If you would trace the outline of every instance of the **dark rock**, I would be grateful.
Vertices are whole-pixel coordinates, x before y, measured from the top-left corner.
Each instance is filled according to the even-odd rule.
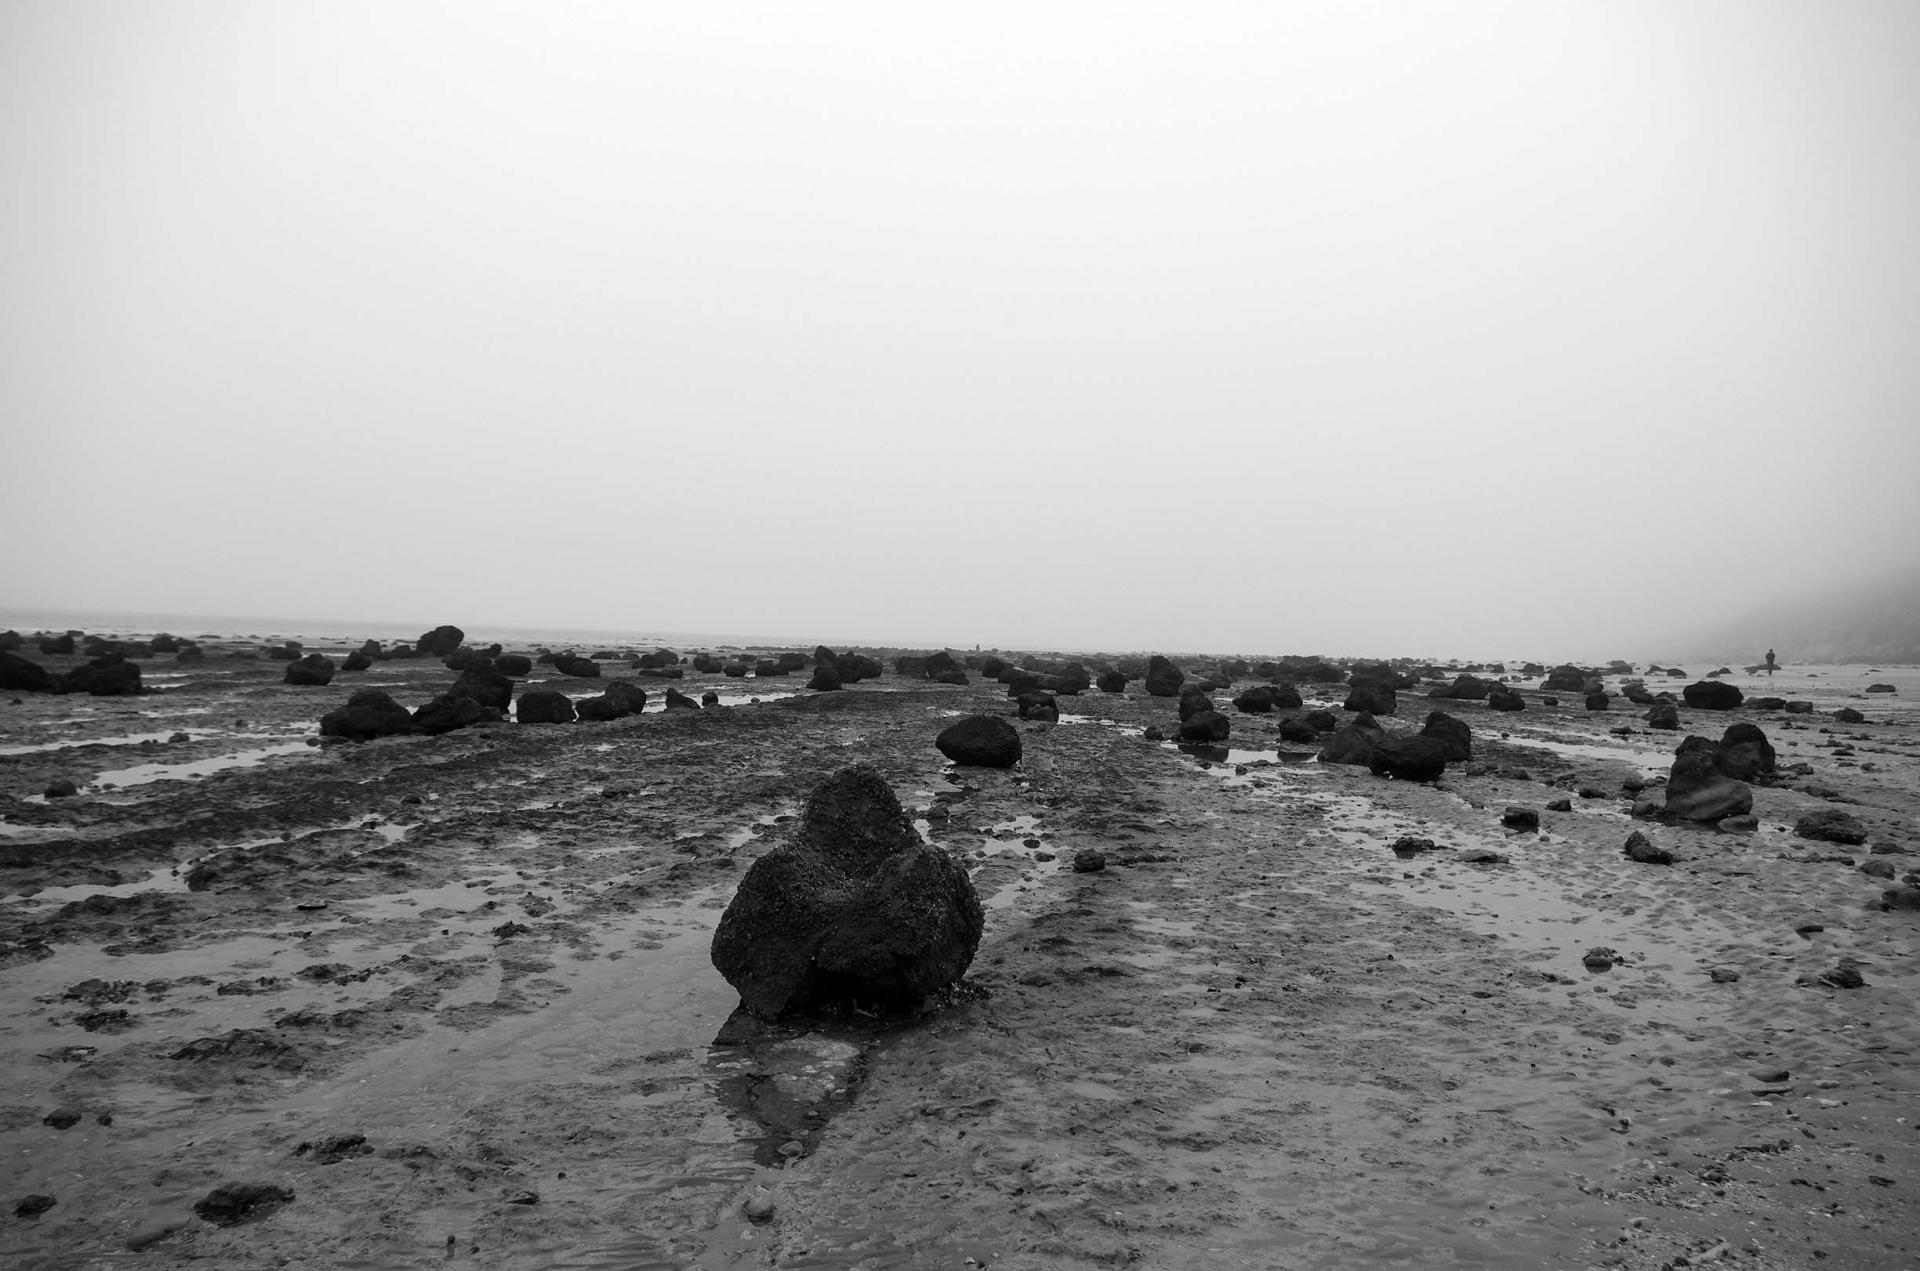
[[[42,1123],[53,1128],[64,1131],[79,1123],[85,1115],[80,1109],[70,1107],[61,1107],[43,1116]]]
[[[1060,714],[1056,698],[1051,693],[1035,690],[1021,693],[1016,700],[1019,718],[1025,720],[1029,719],[1044,722],[1057,722]]]
[[[1913,911],[1920,910],[1920,885],[1904,885],[1899,887],[1883,890],[1881,905],[1882,910],[1898,910]]]
[[[53,1208],[57,1203],[57,1198],[43,1194],[30,1194],[15,1202],[14,1215],[18,1218],[26,1218],[35,1217]]]
[[[370,669],[373,664],[372,659],[366,654],[357,650],[347,655],[341,666],[341,670],[348,673],[361,672]]]
[[[554,690],[536,689],[523,693],[519,699],[516,710],[516,719],[522,724],[549,724],[574,722],[577,717],[576,708],[566,694]]]
[[[700,705],[696,700],[674,687],[669,687],[666,691],[664,706],[665,710],[700,710]]]
[[[1214,704],[1203,689],[1195,685],[1187,685],[1179,694],[1178,709],[1179,718],[1183,722],[1202,712],[1213,711]]]
[[[1589,971],[1602,972],[1610,970],[1616,963],[1619,956],[1616,950],[1606,947],[1596,947],[1583,954],[1582,963]]]
[[[1865,716],[1858,710],[1848,707],[1843,707],[1835,712],[1834,717],[1836,721],[1851,724],[1859,724],[1865,722]]]
[[[1509,864],[1509,856],[1489,849],[1470,849],[1459,853],[1453,858],[1461,863],[1484,864]]]
[[[374,1153],[375,1149],[368,1143],[365,1135],[360,1132],[327,1136],[316,1140],[303,1142],[296,1147],[294,1154],[307,1157],[311,1163],[325,1165]]]
[[[1508,686],[1500,685],[1490,690],[1487,701],[1490,710],[1510,712],[1525,710],[1525,702],[1519,693]]]
[[[1678,709],[1673,702],[1656,700],[1647,712],[1646,717],[1650,728],[1662,730],[1677,730],[1679,725]]]
[[[1320,734],[1303,718],[1288,716],[1279,721],[1278,732],[1281,739],[1298,744],[1318,744]]]
[[[63,679],[65,691],[69,693],[84,692],[93,696],[137,696],[142,690],[141,671],[137,664],[117,654],[106,654],[69,671]]]
[[[1448,759],[1449,747],[1443,738],[1422,734],[1418,735],[1385,735],[1375,743],[1374,752],[1368,763],[1370,771],[1377,775],[1387,775],[1399,780],[1423,782],[1433,781],[1443,774]]]
[[[1003,717],[988,715],[974,715],[962,719],[942,730],[935,739],[935,744],[942,754],[957,764],[988,767],[1010,767],[1021,759],[1022,745],[1018,731]]]
[[[1377,745],[1386,735],[1370,714],[1360,713],[1351,723],[1335,732],[1326,741],[1318,756],[1320,763],[1336,763],[1362,765],[1370,765]]]
[[[1504,809],[1501,819],[1502,825],[1509,829],[1530,830],[1537,830],[1539,825],[1539,813],[1535,809],[1519,805],[1509,805]]]
[[[1635,830],[1630,834],[1623,847],[1623,852],[1629,859],[1639,863],[1662,865],[1672,865],[1673,858],[1671,853],[1654,845],[1642,832]]]
[[[1818,976],[1816,983],[1838,989],[1857,989],[1867,986],[1857,964],[1852,959],[1842,958],[1834,967]]]
[[[1697,709],[1730,710],[1740,708],[1744,696],[1737,686],[1713,680],[1701,680],[1686,686],[1681,693],[1687,706]]]
[[[884,676],[884,667],[877,659],[865,654],[850,652],[839,655],[835,664],[843,686],[869,679],[876,679]]]
[[[1805,839],[1851,845],[1864,844],[1868,836],[1867,827],[1852,815],[1838,809],[1823,809],[1799,818],[1794,825],[1794,835]]]
[[[1083,848],[1076,851],[1071,860],[1071,870],[1076,873],[1088,873],[1104,871],[1107,864],[1106,856],[1101,850],[1093,848]]]
[[[818,664],[806,687],[811,690],[820,691],[835,691],[843,689],[843,682],[836,666],[832,661],[823,661]]]
[[[493,670],[500,675],[512,678],[523,678],[531,674],[533,664],[532,659],[523,654],[502,654],[494,659]]]
[[[720,702],[719,694],[713,690],[706,690],[700,698],[702,708],[710,708],[719,706]]]
[[[271,1184],[228,1182],[216,1187],[194,1205],[194,1212],[205,1221],[220,1226],[228,1226],[264,1216],[295,1199],[293,1191]]]
[[[1433,738],[1441,743],[1444,748],[1445,759],[1449,762],[1468,762],[1471,758],[1471,731],[1468,725],[1455,717],[1440,711],[1434,711],[1429,714],[1421,732],[1422,736]]]
[[[1897,686],[1881,683],[1877,683],[1867,687],[1864,691],[1868,694],[1897,694]]]
[[[1723,773],[1716,765],[1717,746],[1703,738],[1690,736],[1678,747],[1664,793],[1666,814],[1690,820],[1718,821],[1724,817],[1749,813],[1752,807],[1752,791],[1746,784]]]
[[[0,651],[0,691],[54,692],[53,679],[43,666],[9,651]]]
[[[1402,835],[1390,845],[1392,851],[1401,858],[1410,858],[1424,852],[1437,850],[1437,845],[1433,839],[1425,837],[1409,835]]]
[[[412,716],[383,689],[360,689],[352,694],[346,705],[324,715],[320,723],[320,735],[339,737],[356,742],[363,742],[381,737],[407,734],[414,731]]]
[[[1585,693],[1586,684],[1591,672],[1586,669],[1570,664],[1563,664],[1554,668],[1546,677],[1541,687],[1543,691],[1554,692]]]
[[[1570,799],[1562,797],[1549,801],[1545,806],[1547,811],[1558,812],[1572,812],[1572,803]]]
[[[1111,694],[1125,694],[1128,678],[1124,673],[1117,670],[1108,670],[1100,673],[1096,680],[1096,686],[1101,692]]]
[[[72,797],[78,794],[79,789],[75,782],[68,778],[61,777],[50,780],[44,790],[44,796],[50,799]]]
[[[444,693],[434,697],[413,712],[411,719],[414,731],[425,735],[436,736],[484,722],[500,719],[502,714],[472,697]]]
[[[1485,701],[1500,686],[1496,683],[1470,674],[1463,674],[1456,677],[1452,684],[1445,692],[1448,697],[1458,700]]]
[[[1603,712],[1609,710],[1611,700],[1609,695],[1603,692],[1587,694],[1585,701],[1586,709],[1591,712]]]
[[[600,695],[584,699],[576,704],[576,714],[580,720],[590,722],[607,722],[640,714],[648,701],[646,692],[630,681],[617,680],[609,683]]]
[[[739,662],[729,662],[724,667],[722,673],[729,678],[745,678],[750,668],[746,664]]]
[[[74,654],[76,648],[75,633],[68,632],[58,636],[42,637],[38,642],[39,651],[44,655],[65,656]]]
[[[458,626],[442,625],[422,635],[415,645],[420,657],[443,658],[452,654],[459,649],[464,640],[465,634]]]
[[[1307,712],[1300,717],[1318,733],[1327,733],[1342,727],[1341,719],[1329,710],[1320,709]]]
[[[1776,755],[1763,730],[1757,725],[1745,721],[1729,726],[1716,748],[1714,763],[1724,774],[1737,780],[1747,781],[1773,774],[1776,769]]]
[[[1184,741],[1211,742],[1221,742],[1227,740],[1231,730],[1230,721],[1223,715],[1211,709],[1204,709],[1182,721],[1179,730],[1180,739]]]
[[[1352,687],[1343,704],[1344,710],[1375,715],[1393,715],[1398,707],[1394,687],[1377,683],[1359,683]]]
[[[451,696],[470,698],[502,716],[510,709],[515,682],[506,675],[490,669],[468,671],[460,675],[448,691]]]
[[[707,675],[722,673],[724,664],[719,658],[710,653],[702,651],[693,655],[692,664],[696,672]]]
[[[575,678],[602,678],[601,665],[593,660],[570,653],[555,655],[553,663],[555,670],[564,675]]]
[[[1185,678],[1184,673],[1166,657],[1155,654],[1149,660],[1145,680],[1145,688],[1150,695],[1158,697],[1174,697],[1178,695]]]
[[[712,942],[712,960],[752,1014],[767,1019],[854,1004],[885,1013],[906,1012],[965,974],[985,925],[983,911],[963,863],[922,841],[882,775],[864,764],[836,773],[811,794],[794,837],[756,859],[720,920]]]

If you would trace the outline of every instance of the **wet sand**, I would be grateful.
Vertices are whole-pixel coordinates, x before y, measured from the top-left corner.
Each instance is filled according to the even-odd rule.
[[[725,693],[723,708],[566,726],[499,725],[357,746],[309,746],[317,717],[370,683],[417,707],[453,677],[436,663],[388,662],[320,689],[282,686],[280,663],[227,660],[143,662],[151,694],[126,699],[21,695],[0,714],[0,1058],[11,1078],[0,1102],[0,1250],[9,1266],[404,1267],[1097,1267],[1664,1266],[1680,1256],[1766,1268],[1911,1266],[1918,1252],[1920,913],[1881,911],[1871,858],[1912,870],[1920,804],[1920,674],[1828,667],[1735,683],[1816,704],[1813,715],[1683,710],[1679,734],[1646,733],[1638,711],[1529,706],[1516,716],[1402,691],[1397,728],[1440,706],[1474,728],[1475,758],[1425,786],[1301,760],[1270,717],[1236,714],[1225,755],[1145,740],[1177,718],[1171,699],[1083,693],[1060,724],[1020,724],[1026,759],[1012,772],[952,768],[931,740],[957,714],[1010,709],[1001,685],[937,686],[890,676],[834,694],[800,693],[804,681],[687,676],[681,691]],[[780,837],[814,783],[853,761],[879,766],[932,840],[974,864],[989,926],[966,987],[916,1022],[849,1019],[811,1031],[751,1025],[706,959],[708,937],[743,867]],[[1756,832],[1635,823],[1621,784],[1661,772],[1687,732],[1714,737],[1737,718],[1762,724],[1792,775],[1755,791]],[[234,1227],[196,1218],[193,1203],[228,1180],[276,1184],[293,1200]],[[1793,837],[1797,817],[1837,802],[1870,826],[1869,845],[1847,848]],[[1672,868],[1634,864],[1620,852],[1636,826],[1678,857]],[[1541,810],[1538,834],[1501,829],[1509,803]],[[1805,984],[1848,957],[1865,987]],[[69,800],[37,793],[60,775],[83,787]],[[1390,846],[1407,834],[1437,847],[1403,859]],[[1105,853],[1098,873],[1067,867],[1083,848]],[[57,1203],[19,1217],[14,1202],[37,1193]]]

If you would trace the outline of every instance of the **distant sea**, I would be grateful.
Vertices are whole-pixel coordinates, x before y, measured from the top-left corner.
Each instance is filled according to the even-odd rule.
[[[0,630],[13,629],[26,634],[75,630],[117,638],[167,633],[184,637],[271,642],[290,640],[313,646],[357,645],[369,637],[386,643],[415,640],[438,623],[407,623],[395,621],[146,612],[0,609]],[[650,629],[593,629],[474,625],[457,622],[471,645],[501,644],[511,648],[542,646],[585,649],[589,646],[666,647],[679,651],[709,648],[810,648],[823,642],[831,647],[935,647],[830,637],[777,636],[749,633],[682,632]]]

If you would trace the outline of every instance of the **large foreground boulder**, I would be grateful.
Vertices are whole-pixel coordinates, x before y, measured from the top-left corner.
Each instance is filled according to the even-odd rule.
[[[1017,730],[1003,717],[987,715],[972,715],[956,722],[937,734],[935,744],[942,754],[957,764],[987,767],[1010,767],[1022,757],[1022,744]]]
[[[1727,775],[1716,766],[1717,746],[1704,738],[1689,735],[1678,748],[1665,790],[1665,809],[1668,815],[1695,821],[1718,821],[1726,817],[1750,813],[1752,806],[1752,790],[1745,783]]]
[[[970,964],[984,927],[984,912],[963,863],[921,840],[883,776],[869,765],[837,772],[811,794],[793,839],[767,852],[751,866],[719,922],[711,946],[712,963],[738,992],[747,1011],[766,1020],[857,1006],[876,1013],[904,1014],[961,977]]]
[[[383,689],[368,688],[357,691],[349,698],[346,705],[324,715],[320,722],[320,735],[340,737],[358,743],[385,736],[409,734],[414,731],[413,717]]]

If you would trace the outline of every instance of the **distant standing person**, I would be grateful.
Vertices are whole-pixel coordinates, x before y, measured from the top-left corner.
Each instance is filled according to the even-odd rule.
[[[1765,667],[1770,677],[1777,668],[1775,651],[1770,648],[1765,655]]]

